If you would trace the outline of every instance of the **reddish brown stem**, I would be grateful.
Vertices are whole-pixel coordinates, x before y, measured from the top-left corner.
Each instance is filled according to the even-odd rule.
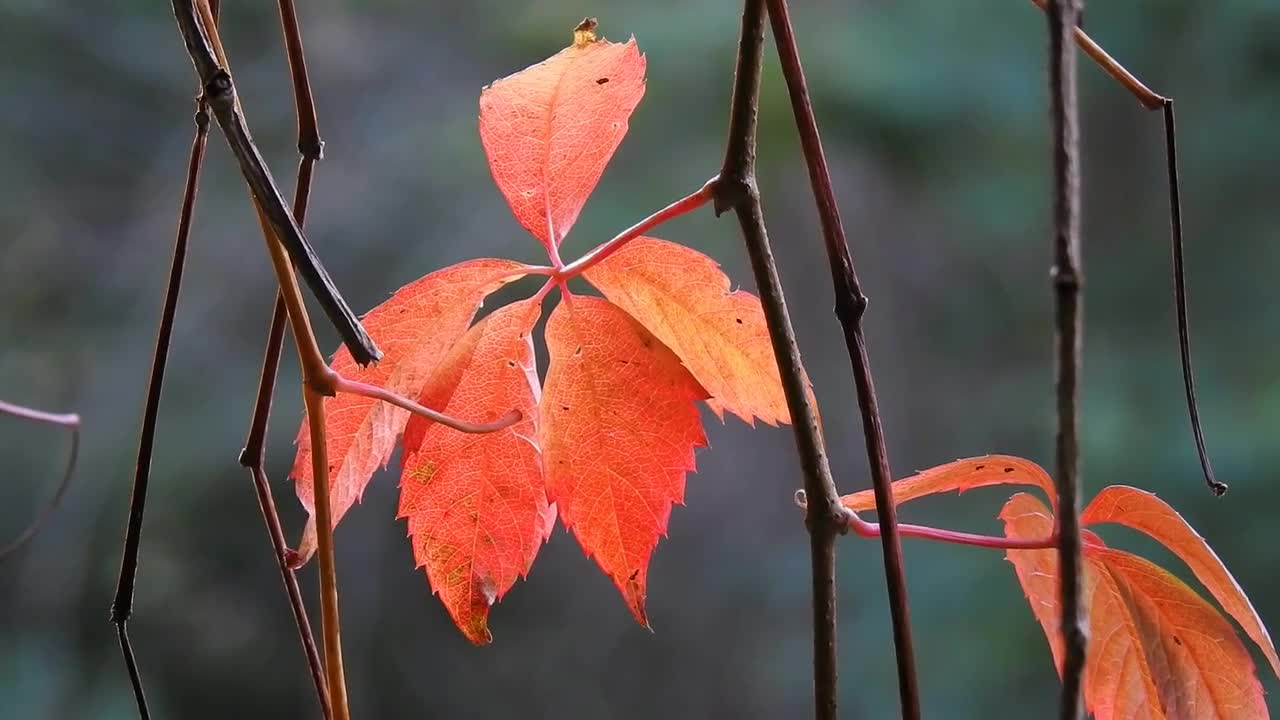
[[[904,719],[919,720],[920,708],[906,582],[892,489],[892,476],[862,323],[868,301],[861,289],[845,235],[803,70],[786,0],[768,0],[769,15],[817,207],[836,297],[836,313],[842,325],[852,369],[877,507],[881,508],[881,538],[897,663],[901,711]]]
[[[666,222],[693,211],[712,201],[714,197],[717,178],[712,178],[697,191],[667,206],[625,230],[610,240],[598,246],[573,262],[558,269],[551,267],[531,267],[527,270],[532,274],[542,274],[565,280],[576,277],[605,259],[621,248],[627,243]]]
[[[462,432],[478,434],[489,433],[506,428],[520,421],[522,414],[517,410],[513,410],[499,418],[489,421],[478,423],[462,421],[426,407],[381,387],[357,381],[349,380],[334,372],[334,386],[338,392],[345,392],[386,402],[433,421]]]

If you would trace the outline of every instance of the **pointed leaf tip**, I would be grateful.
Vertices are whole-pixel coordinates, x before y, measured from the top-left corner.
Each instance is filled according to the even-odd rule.
[[[407,519],[416,560],[457,626],[476,645],[492,640],[487,621],[490,609],[530,569],[555,517],[548,505],[536,437],[536,408],[539,392],[531,335],[541,310],[536,303],[522,302],[502,307],[476,324],[454,347],[423,391],[421,402],[459,416],[484,416],[515,407],[524,417],[511,427],[487,434],[464,434],[414,415],[405,429],[404,465],[401,479],[400,516]]]
[[[549,496],[555,501],[566,527],[572,531],[583,548],[612,579],[639,624],[649,627],[645,606],[649,559],[660,537],[665,535],[672,505],[683,501],[686,472],[694,470],[694,449],[707,445],[695,403],[708,395],[669,348],[626,313],[604,299],[575,295],[571,302],[558,305],[547,322],[546,337],[550,360],[540,411],[540,435]]]
[[[721,420],[726,409],[752,425],[757,417],[771,426],[791,420],[760,299],[742,290],[730,291],[730,281],[713,259],[689,247],[650,237],[638,237],[584,273],[588,281],[674,351],[711,396],[706,402]]]
[[[594,37],[594,24],[587,19],[575,32],[575,43],[545,61],[490,84],[480,96],[479,132],[495,182],[505,197],[517,221],[549,249],[557,248],[573,224],[627,130],[629,117],[644,94],[646,61],[633,40],[619,44]]]

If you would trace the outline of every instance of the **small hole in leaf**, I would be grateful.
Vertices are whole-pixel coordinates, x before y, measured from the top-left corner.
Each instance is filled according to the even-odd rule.
[[[607,78],[600,78],[596,80],[597,85],[601,85],[606,84],[610,80]]]
[[[508,367],[510,367],[514,368],[516,365],[515,361],[511,360],[508,360],[507,363]]]
[[[636,580],[637,577],[639,573],[639,569],[635,569],[631,574],[629,578],[632,581]]]

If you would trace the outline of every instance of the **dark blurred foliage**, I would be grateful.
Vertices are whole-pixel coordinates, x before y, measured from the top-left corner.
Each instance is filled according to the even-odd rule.
[[[125,0],[102,4],[0,1],[0,397],[84,415],[86,440],[71,495],[33,547],[0,566],[0,718],[131,718],[134,710],[107,616],[117,571],[144,388],[192,126],[194,79],[166,3]],[[893,464],[898,474],[985,451],[1013,452],[1051,465],[1051,363],[1044,20],[1026,1],[796,1],[796,23],[851,243],[872,303],[867,328]],[[1087,28],[1156,90],[1179,99],[1194,341],[1209,445],[1230,494],[1214,501],[1202,485],[1184,412],[1174,334],[1160,122],[1092,66],[1082,64],[1087,303],[1084,475],[1089,495],[1108,482],[1141,485],[1169,500],[1209,539],[1272,626],[1280,622],[1274,529],[1280,444],[1280,299],[1275,290],[1280,142],[1280,5],[1270,0],[1143,0],[1090,5]],[[337,534],[347,666],[356,717],[802,717],[810,706],[808,547],[791,492],[801,484],[789,431],[709,420],[711,443],[653,563],[650,604],[654,635],[636,627],[608,581],[559,530],[531,573],[493,613],[494,645],[471,648],[432,597],[395,517],[395,474],[380,474]],[[369,308],[424,272],[474,256],[539,257],[492,185],[475,129],[481,86],[557,51],[583,14],[599,15],[607,36],[636,36],[649,59],[649,89],[628,137],[565,247],[571,256],[701,184],[720,164],[739,2],[427,2],[310,0],[300,6],[327,153],[317,175],[309,235],[355,308]],[[315,702],[248,479],[236,463],[250,411],[273,283],[242,184],[218,135],[212,137],[161,420],[132,632],[158,717],[315,717]],[[906,550],[926,716],[939,718],[1048,717],[1058,685],[1045,641],[999,552],[908,542]],[[777,64],[770,56],[762,107],[760,182],[791,309],[822,404],[834,469],[845,492],[867,486],[867,466],[813,209]],[[897,704],[879,546],[850,537],[840,543],[841,699],[847,717],[890,718]],[[280,178],[292,178],[295,124],[273,2],[224,2],[225,34],[252,128]],[[59,472],[65,439],[55,431],[0,419],[0,531],[20,529]],[[277,400],[269,466],[291,539],[303,520],[284,477],[301,406],[290,354]],[[658,233],[713,254],[739,283],[751,280],[733,222],[702,211]],[[922,501],[903,513],[909,520],[996,533],[1002,490]],[[1114,529],[1105,537],[1168,562],[1170,556]],[[314,565],[301,578],[314,600]]]

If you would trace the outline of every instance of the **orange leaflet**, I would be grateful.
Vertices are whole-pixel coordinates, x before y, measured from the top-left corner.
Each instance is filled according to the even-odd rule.
[[[1131,645],[1127,652],[1147,661],[1157,694],[1145,697],[1147,703],[1159,707],[1169,719],[1228,718],[1268,718],[1262,688],[1255,674],[1253,661],[1227,621],[1209,604],[1177,578],[1147,560],[1122,551],[1092,547],[1085,552],[1095,573],[1108,572],[1117,589],[1116,605],[1129,617],[1119,619],[1103,614],[1091,623],[1091,636],[1109,638],[1115,631],[1125,632],[1115,642]],[[1094,713],[1099,720],[1127,715],[1104,715],[1101,702]],[[1117,682],[1119,692],[1132,691],[1125,683]]]
[[[620,44],[594,38],[594,25],[585,23],[575,35],[575,43],[545,61],[497,81],[483,91],[480,100],[479,131],[495,182],[506,198],[518,222],[553,251],[568,232],[628,128],[628,118],[644,94],[646,62],[633,40]]]
[[[1082,524],[1118,523],[1143,532],[1159,542],[1176,554],[1189,566],[1197,578],[1201,582],[1262,650],[1275,673],[1280,676],[1280,662],[1275,647],[1260,618],[1241,588],[1209,545],[1175,510],[1153,494],[1128,486],[1110,486],[1102,490],[1088,505],[1081,517]]]
[[[507,260],[477,259],[442,269],[401,288],[391,298],[365,315],[362,323],[384,351],[383,360],[365,369],[357,365],[344,347],[335,354],[331,367],[347,378],[379,386],[408,397],[417,397],[439,363],[458,338],[462,336],[484,297],[505,283],[522,276],[522,264]],[[407,411],[376,400],[348,393],[325,399],[332,519],[335,526],[364,490],[373,472],[388,462],[397,439],[410,415]],[[311,515],[298,549],[298,563],[304,562],[315,552],[315,534],[310,442],[305,418],[297,440],[298,451],[291,473],[299,499]]]
[[[531,334],[540,313],[538,304],[523,302],[501,308],[475,325],[442,361],[421,396],[420,403],[460,417],[487,417],[516,408],[523,418],[513,426],[487,434],[465,434],[414,415],[409,421],[404,436],[405,459],[401,480],[400,517],[407,518],[416,561],[426,571],[431,585],[460,629],[475,645],[486,644],[493,639],[487,625],[488,611],[529,569],[554,525],[555,512],[546,499],[535,427],[539,390]]]
[[[756,417],[771,425],[789,422],[789,414],[760,299],[742,290],[729,292],[730,282],[714,260],[695,250],[656,238],[638,237],[584,273],[588,281],[672,349],[698,381],[713,396],[706,402],[722,420],[725,409],[753,425]]]
[[[1086,667],[1085,701],[1097,720],[1141,718],[1266,718],[1267,712],[1252,660],[1229,624],[1214,608],[1178,579],[1148,561],[1125,552],[1106,548],[1099,538],[1085,530],[1085,602],[1088,609],[1090,643]],[[1052,550],[1009,550],[1007,556],[1050,643],[1055,662],[1060,670],[1062,649],[1059,627],[1059,584],[1057,554]],[[1027,494],[1017,494],[1001,510],[1008,538],[1042,537],[1053,529],[1052,513],[1041,501]],[[1109,487],[1099,496],[1105,498],[1112,491]]]
[[[583,548],[613,580],[639,623],[648,626],[644,608],[648,560],[660,536],[665,534],[672,503],[682,502],[686,471],[694,470],[694,448],[707,445],[695,403],[708,395],[669,348],[627,314],[604,299],[576,295],[555,308],[545,328],[550,360],[540,412],[540,435],[549,498],[556,502],[564,524],[574,532]]]
[[[897,505],[928,495],[952,491],[963,492],[970,489],[1001,484],[1040,486],[1052,503],[1056,497],[1056,491],[1052,480],[1044,470],[1034,462],[1014,456],[1004,455],[987,455],[962,459],[922,471],[915,475],[894,481],[892,492]],[[855,511],[863,511],[876,508],[873,491],[869,489],[841,497],[843,506]]]

